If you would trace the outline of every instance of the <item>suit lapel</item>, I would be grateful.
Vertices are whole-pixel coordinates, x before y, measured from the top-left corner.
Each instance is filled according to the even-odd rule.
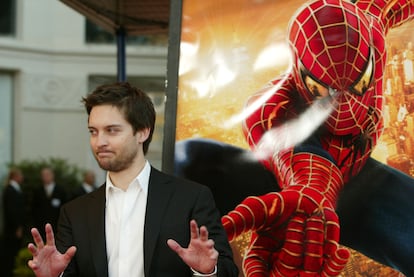
[[[144,268],[146,276],[150,276],[149,271],[154,253],[155,245],[156,245],[161,226],[164,216],[164,214],[167,209],[169,200],[174,190],[174,186],[170,183],[170,179],[164,174],[154,168],[151,168],[151,173],[149,182],[147,203],[144,230]]]
[[[88,230],[90,231],[89,236],[91,239],[91,244],[93,256],[94,265],[96,270],[97,276],[107,277],[108,273],[107,254],[106,249],[105,226],[105,202],[106,198],[105,193],[105,184],[98,189],[94,192],[90,194],[93,203],[88,211],[88,223],[89,227]]]

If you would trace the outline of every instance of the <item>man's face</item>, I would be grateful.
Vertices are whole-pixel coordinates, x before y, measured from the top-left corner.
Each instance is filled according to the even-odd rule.
[[[41,171],[41,177],[43,184],[47,185],[48,184],[52,183],[54,180],[54,176],[53,172],[49,169],[46,168]]]
[[[92,186],[94,185],[95,181],[95,174],[93,172],[90,172],[86,173],[86,174],[84,178],[84,182]]]
[[[133,133],[133,128],[124,118],[122,113],[116,107],[109,105],[100,105],[94,107],[91,111],[89,117],[89,122],[90,142],[93,153],[97,161],[102,169],[112,172],[119,172],[129,168],[134,162],[137,162],[139,155],[143,155],[142,148],[142,132]]]
[[[22,184],[24,180],[24,175],[20,172],[18,172],[11,178],[15,181],[20,184]]]

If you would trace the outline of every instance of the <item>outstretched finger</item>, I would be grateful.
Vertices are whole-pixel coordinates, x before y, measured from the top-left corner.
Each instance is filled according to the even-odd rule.
[[[36,247],[33,243],[29,243],[28,245],[28,249],[34,257],[37,256],[38,251]]]
[[[42,238],[37,228],[32,228],[31,231],[32,236],[35,244],[36,246],[36,248],[40,249],[44,247],[44,243]]]
[[[208,233],[209,235],[207,228],[205,226],[201,226],[199,230],[200,230],[200,239],[203,241],[207,241],[208,239]]]
[[[64,254],[64,256],[65,260],[69,263],[71,261],[75,254],[77,250],[78,249],[74,246],[71,246]]]
[[[179,243],[172,239],[168,239],[167,242],[167,244],[170,248],[171,249],[175,252],[181,257],[182,251],[183,253],[183,248],[181,247]]]
[[[196,221],[195,220],[191,220],[190,223],[191,239],[198,239],[200,235],[198,226]]]
[[[49,245],[53,245],[54,247],[55,243],[55,240],[52,226],[50,225],[52,224],[47,223],[45,227],[46,237],[46,244]]]
[[[33,260],[29,260],[27,264],[29,267],[30,268],[34,271],[36,271],[39,267]]]

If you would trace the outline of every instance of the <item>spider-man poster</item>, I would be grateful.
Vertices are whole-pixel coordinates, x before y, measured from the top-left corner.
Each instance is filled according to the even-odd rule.
[[[359,0],[355,1],[331,0],[293,1],[263,0],[220,0],[198,1],[183,0],[178,74],[177,108],[174,169],[176,174],[208,185],[213,191],[242,276],[414,276],[414,178],[414,19],[414,0]]]

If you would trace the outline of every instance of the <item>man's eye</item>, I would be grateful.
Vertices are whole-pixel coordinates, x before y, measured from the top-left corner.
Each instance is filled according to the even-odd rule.
[[[305,84],[309,92],[316,98],[323,98],[329,96],[329,89],[326,87],[317,82],[308,75],[306,75],[304,79]]]
[[[352,85],[351,90],[354,93],[358,95],[363,95],[368,89],[371,83],[373,72],[373,63],[371,58],[368,63],[367,67],[364,72],[360,79],[358,79],[356,83]]]
[[[117,133],[119,130],[116,128],[108,128],[107,132],[108,130],[108,133],[114,134],[112,133]]]

